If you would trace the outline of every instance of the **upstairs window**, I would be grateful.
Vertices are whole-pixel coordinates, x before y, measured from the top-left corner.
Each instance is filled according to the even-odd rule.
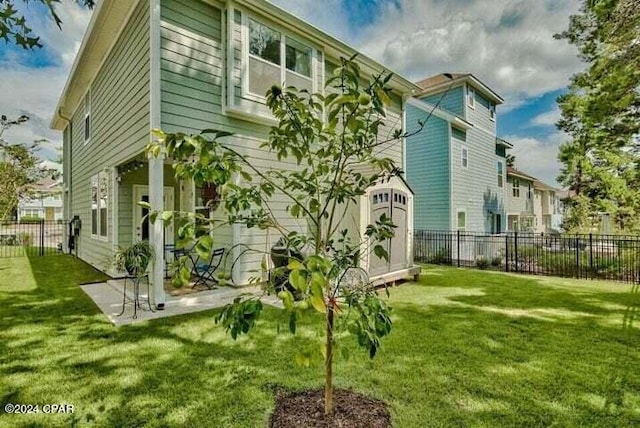
[[[85,96],[84,105],[84,143],[89,143],[91,135],[91,100],[90,89]]]
[[[475,91],[473,88],[469,87],[467,87],[467,103],[470,108],[475,108]]]
[[[514,179],[512,185],[512,187],[513,197],[518,198],[520,197],[520,184],[518,179]]]
[[[312,48],[268,26],[249,18],[249,48],[248,79],[248,92],[263,97],[272,85],[294,86],[300,90],[305,89],[313,91],[312,78],[312,59],[313,53]]]
[[[492,103],[491,103],[489,107],[490,116],[490,120],[495,121],[496,119],[496,105]]]
[[[502,162],[498,162],[497,164],[498,176],[498,187],[501,188],[503,187],[504,175],[503,167],[503,163]]]
[[[462,154],[461,161],[462,167],[467,168],[468,166],[468,150],[465,148],[462,149]]]

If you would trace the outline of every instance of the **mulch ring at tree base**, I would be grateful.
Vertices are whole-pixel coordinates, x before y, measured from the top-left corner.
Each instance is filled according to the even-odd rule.
[[[338,427],[361,428],[388,428],[392,426],[389,412],[385,403],[378,400],[372,399],[353,391],[334,389],[334,409],[332,415],[324,416],[324,389],[296,392],[289,392],[281,391],[276,393],[276,405],[270,420],[270,428],[329,428]]]

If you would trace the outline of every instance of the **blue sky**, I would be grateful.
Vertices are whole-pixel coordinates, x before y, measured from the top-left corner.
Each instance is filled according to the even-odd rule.
[[[415,81],[443,72],[471,72],[503,96],[507,102],[498,109],[498,134],[513,143],[518,168],[553,184],[559,168],[556,158],[558,144],[567,138],[552,126],[559,116],[554,100],[566,87],[572,74],[582,68],[573,49],[566,42],[553,39],[553,34],[565,29],[570,15],[578,10],[579,0],[314,0],[272,0],[278,5],[360,50],[395,72]],[[4,136],[23,142],[44,138],[51,140],[42,150],[43,157],[54,158],[61,139],[59,133],[48,130],[48,124],[90,17],[90,11],[79,8],[72,0],[64,0],[57,9],[64,23],[61,32],[45,14],[42,6],[32,2],[26,9],[27,19],[42,38],[44,48],[31,52],[0,42],[0,93],[9,95],[0,99],[0,112],[10,115],[27,114],[32,118],[30,125],[12,130]]]

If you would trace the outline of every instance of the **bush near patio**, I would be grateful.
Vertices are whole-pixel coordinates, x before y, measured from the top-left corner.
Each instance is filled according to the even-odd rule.
[[[348,386],[389,403],[394,427],[453,426],[564,426],[605,427],[639,426],[640,420],[639,326],[637,318],[640,300],[637,288],[615,283],[536,277],[428,266],[420,282],[391,289],[394,331],[374,361],[350,341],[345,342],[351,357],[342,361],[336,375],[337,386]],[[42,426],[167,427],[200,426],[237,427],[264,427],[274,406],[274,389],[300,390],[319,386],[319,368],[303,368],[291,362],[297,348],[309,345],[316,333],[311,319],[300,324],[297,336],[277,334],[281,310],[265,307],[260,328],[234,342],[210,321],[219,311],[210,311],[119,327],[111,325],[77,284],[105,279],[103,275],[70,256],[0,259],[3,275],[0,281],[0,403],[67,403],[75,405],[74,415],[0,415],[0,427]]]

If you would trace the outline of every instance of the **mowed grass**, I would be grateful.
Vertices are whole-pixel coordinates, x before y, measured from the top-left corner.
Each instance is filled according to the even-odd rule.
[[[610,427],[636,426],[640,425],[640,326],[637,316],[640,294],[628,285],[518,276],[449,268],[427,267],[419,284],[407,284],[391,289],[394,328],[373,361],[347,337],[339,343],[350,355],[337,357],[336,386],[351,388],[388,402],[396,427],[428,427],[577,426]],[[322,386],[322,367],[298,367],[293,361],[298,350],[315,346],[320,337],[318,317],[306,319],[296,337],[289,334],[278,309],[266,307],[259,325],[250,335],[233,342],[213,320],[215,310],[121,327],[111,326],[77,284],[104,279],[101,274],[69,256],[0,259],[0,403],[40,404],[65,403],[74,405],[74,415],[8,415],[0,411],[0,427],[40,426],[161,427],[264,427],[274,404],[274,389],[302,389]]]

